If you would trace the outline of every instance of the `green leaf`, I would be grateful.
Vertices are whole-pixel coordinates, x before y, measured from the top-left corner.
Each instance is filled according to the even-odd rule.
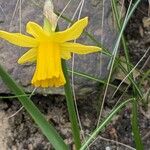
[[[55,128],[50,124],[48,122],[39,110],[34,104],[27,96],[22,96],[24,97],[18,97],[19,100],[24,107],[31,116],[35,122],[41,130],[42,132],[47,138],[51,143],[55,149],[60,150],[68,150],[68,148],[66,144],[65,144],[63,140],[57,132]],[[0,64],[0,75],[2,79],[7,86],[16,96],[19,95],[25,95],[25,93],[21,87],[17,84],[5,70]]]

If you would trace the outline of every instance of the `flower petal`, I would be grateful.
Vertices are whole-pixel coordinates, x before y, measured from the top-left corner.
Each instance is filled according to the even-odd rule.
[[[97,52],[101,50],[101,48],[100,47],[92,46],[84,45],[77,43],[72,43],[66,42],[60,45],[61,52],[62,51],[65,53],[70,52],[80,54],[87,54]]]
[[[21,64],[28,62],[32,62],[36,60],[37,58],[37,49],[35,48],[33,48],[31,49],[24,54],[24,55],[19,58],[18,63]]]
[[[0,30],[0,37],[15,45],[23,47],[37,47],[38,43],[37,40],[34,39],[34,38],[24,35],[20,33],[11,33],[4,31]]]
[[[38,23],[32,22],[28,22],[26,26],[26,29],[27,33],[28,33],[32,35],[36,38],[40,37],[41,36],[45,36],[45,33],[42,27],[37,24]]]
[[[60,52],[61,58],[62,58],[66,60],[70,59],[71,57],[71,53],[69,51],[61,50],[61,54]]]
[[[63,43],[64,42],[74,40],[78,38],[79,38],[79,37],[83,31],[86,26],[87,26],[88,22],[88,17],[84,17],[86,18],[81,19],[73,24],[72,26],[64,31],[60,32],[56,32],[54,36],[54,40],[57,42]]]

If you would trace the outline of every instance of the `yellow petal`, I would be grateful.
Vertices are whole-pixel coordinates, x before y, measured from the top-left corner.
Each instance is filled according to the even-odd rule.
[[[64,31],[60,32],[56,32],[54,36],[54,40],[57,42],[62,42],[60,43],[64,42],[74,40],[78,38],[79,38],[79,37],[83,31],[86,26],[87,26],[88,22],[88,17],[84,17],[86,18],[81,19],[73,24],[72,26]]]
[[[37,40],[34,39],[34,38],[24,35],[20,33],[11,33],[4,31],[0,30],[0,38],[2,38],[15,45],[23,47],[37,47],[38,43]]]
[[[61,50],[61,58],[65,59],[66,60],[70,59],[71,57],[71,53],[68,51]]]
[[[45,36],[45,33],[41,26],[40,27],[37,23],[33,22],[28,22],[26,28],[27,33],[31,34],[32,35],[37,38],[41,36]]]
[[[62,51],[65,53],[70,52],[80,54],[87,54],[97,52],[101,50],[101,48],[100,47],[92,46],[84,45],[77,43],[71,43],[67,42],[60,45],[61,52]]]
[[[31,49],[24,54],[24,55],[19,58],[18,63],[21,64],[28,62],[32,62],[36,60],[37,58],[37,49],[35,48],[33,48]]]

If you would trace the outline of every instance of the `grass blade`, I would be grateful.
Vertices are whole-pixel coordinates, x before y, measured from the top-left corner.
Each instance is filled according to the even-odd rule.
[[[111,120],[114,115],[122,109],[122,107],[123,107],[128,103],[132,101],[133,101],[134,98],[127,100],[121,104],[116,108],[113,110],[112,111],[106,118],[99,126],[99,127],[95,129],[95,130],[92,134],[82,146],[80,150],[85,150],[86,148],[92,141],[99,133],[99,132],[103,130],[103,128],[105,128]]]
[[[137,112],[138,114],[137,108],[138,110],[137,102],[134,100],[132,103],[132,114],[131,121],[133,136],[135,141],[136,147],[137,150],[143,150],[144,148],[142,142],[139,128],[138,123],[137,117],[138,118]],[[130,64],[129,49],[128,49],[124,35],[122,33],[122,42],[124,49],[126,61],[127,63],[127,68],[128,72],[130,72],[132,68],[128,65],[129,63]],[[122,24],[119,19],[119,15],[117,7],[117,2],[116,0],[112,0],[112,9],[113,9],[116,20],[118,27],[118,28],[120,31],[122,27],[121,23]],[[134,95],[137,95],[136,89],[135,88],[133,84],[132,85],[132,81],[131,83],[134,93]],[[133,72],[130,76],[133,79],[131,80],[135,80],[133,78]]]

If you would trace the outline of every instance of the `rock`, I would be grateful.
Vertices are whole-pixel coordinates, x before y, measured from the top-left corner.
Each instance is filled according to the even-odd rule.
[[[43,15],[43,11],[42,13],[44,3],[43,0],[36,1],[32,0],[26,1],[22,0],[21,18],[23,19],[20,20],[19,12],[20,2],[16,3],[16,0],[0,0],[0,7],[1,5],[0,14],[0,29],[9,31],[14,32],[22,31],[22,33],[25,33],[25,26],[28,21],[35,21],[42,25]],[[83,9],[81,17],[89,16],[89,24],[86,30],[99,42],[103,44],[111,51],[112,51],[114,45],[117,37],[116,30],[114,26],[111,8],[111,1],[105,1],[104,6],[103,29],[101,28],[102,24],[102,10],[103,12],[102,0],[86,0],[84,4]],[[7,41],[2,41],[0,47],[0,62],[7,70],[18,83],[24,87],[27,92],[32,92],[33,88],[30,83],[34,70],[34,65],[32,64],[18,65],[17,62],[18,59],[27,49],[17,47],[6,42]],[[99,53],[94,53],[96,54],[91,54],[83,56],[75,55],[74,58],[75,61],[74,66],[75,71],[84,73],[94,77],[102,78],[106,78],[108,73],[107,66],[109,62],[109,58]],[[82,95],[92,91],[96,89],[96,82],[79,76],[74,76],[74,81],[75,89],[77,90],[77,94]],[[71,19],[73,15],[80,1],[81,0],[71,1],[71,2],[66,10],[63,15]],[[54,4],[55,8],[58,12],[61,12],[69,0],[68,1],[64,0],[54,0]],[[96,45],[89,37],[83,34],[81,38],[76,41],[80,43],[87,44]],[[60,89],[47,89],[45,93],[52,93],[63,94],[63,89],[59,88]],[[64,29],[68,26],[68,22],[60,18],[59,23],[60,30]],[[0,79],[0,93],[9,93],[9,91],[2,82]],[[67,63],[70,69],[72,65],[72,59]],[[38,89],[37,92],[42,92],[43,94],[43,89]],[[21,27],[19,26],[21,21]],[[14,11],[16,6],[16,11]]]

